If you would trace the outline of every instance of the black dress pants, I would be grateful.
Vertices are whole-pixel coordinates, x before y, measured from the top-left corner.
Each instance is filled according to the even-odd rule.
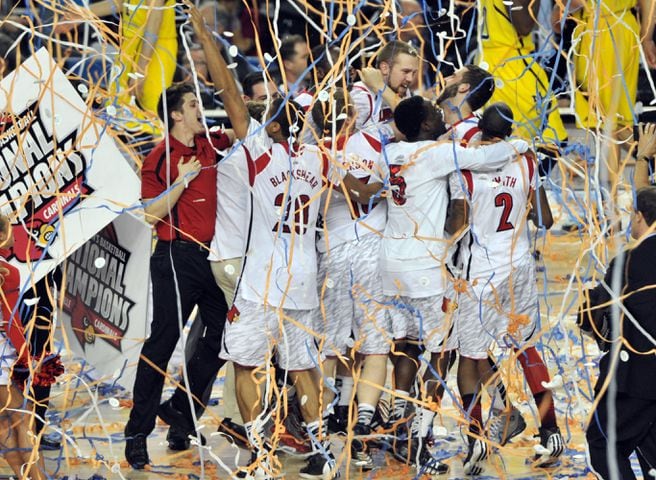
[[[618,392],[616,399],[616,459],[621,480],[628,480],[636,478],[631,467],[629,458],[632,452],[636,451],[645,478],[649,478],[648,473],[651,468],[656,468],[656,400],[633,397],[625,393]],[[607,395],[604,394],[586,432],[591,464],[597,474],[606,480],[610,480],[609,467],[609,461],[606,450],[608,439],[607,423],[608,419],[608,410]]]
[[[215,282],[207,256],[207,250],[194,243],[181,241],[165,242],[159,241],[151,260],[151,276],[153,292],[153,319],[150,336],[143,345],[138,365],[133,394],[134,405],[125,432],[126,436],[132,436],[139,433],[150,434],[154,428],[168,364],[180,335],[180,326],[185,324],[195,305],[198,305],[200,317],[205,327],[205,333],[187,364],[191,393],[200,399],[208,383],[214,379],[223,363],[219,358],[221,340],[227,312],[227,306],[224,295]]]

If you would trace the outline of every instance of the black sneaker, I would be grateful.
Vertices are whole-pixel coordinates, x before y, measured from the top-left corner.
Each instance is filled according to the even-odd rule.
[[[149,462],[149,458],[147,448],[146,434],[140,433],[126,438],[125,455],[127,461],[133,468],[138,470],[143,469]]]
[[[40,440],[40,448],[45,451],[57,451],[61,449],[61,441],[55,438],[48,436],[43,435]]]
[[[348,415],[349,407],[345,406],[337,405],[333,414],[329,415],[328,420],[328,432],[335,434],[346,434],[348,427],[349,420]]]
[[[374,463],[372,458],[368,451],[366,441],[363,437],[371,434],[371,427],[358,422],[354,427],[353,432],[354,436],[351,443],[351,463],[365,471],[371,471],[374,467]]]
[[[552,428],[544,428],[540,427],[539,431],[540,445],[536,447],[538,451],[533,460],[535,466],[539,468],[548,468],[553,466],[557,463],[565,448],[564,441],[560,431],[558,427]]]
[[[309,479],[331,480],[339,476],[334,456],[329,452],[326,454],[318,452],[308,458],[306,466],[301,469],[299,473],[300,478]]]
[[[418,476],[427,475],[439,475],[446,474],[449,470],[449,466],[433,457],[429,450],[430,441],[429,437],[424,437],[420,439],[413,438],[401,440],[397,439],[392,452],[395,459],[407,465],[415,465]]]
[[[190,436],[196,436],[196,431],[194,430],[190,432],[184,432],[180,430],[175,426],[170,426],[166,439],[168,443],[168,448],[174,451],[183,451],[188,450],[191,446],[191,441]],[[200,435],[201,444],[206,446],[207,442],[206,439],[201,433]]]
[[[184,413],[173,406],[170,398],[158,406],[157,414],[160,419],[172,427],[176,427],[177,430],[184,432],[190,432],[195,430],[193,423]]]
[[[483,440],[479,438],[469,437],[469,441],[468,452],[463,465],[463,470],[465,475],[472,476],[480,475],[483,471],[484,467],[484,463],[488,455],[488,450],[487,443]]]
[[[231,438],[237,446],[246,449],[251,449],[247,439],[247,434],[244,426],[233,422],[231,418],[224,418],[219,425],[217,431]]]

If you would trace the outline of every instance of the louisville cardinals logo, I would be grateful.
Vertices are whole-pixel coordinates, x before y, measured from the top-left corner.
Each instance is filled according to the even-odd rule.
[[[58,236],[61,216],[94,191],[85,181],[85,173],[89,166],[86,154],[78,148],[79,134],[77,128],[61,138],[54,138],[52,121],[46,122],[42,117],[36,101],[18,115],[0,114],[0,194],[0,208],[10,206],[13,212],[15,242],[8,258],[14,258],[23,263],[51,258],[47,249]]]
[[[125,295],[124,275],[131,253],[119,244],[114,226],[110,224],[70,256],[67,261],[66,276],[66,295],[64,301],[64,311],[70,315],[73,331],[83,349],[90,344],[95,344],[98,337],[118,350],[122,351],[121,343],[130,323],[130,311],[135,303]]]

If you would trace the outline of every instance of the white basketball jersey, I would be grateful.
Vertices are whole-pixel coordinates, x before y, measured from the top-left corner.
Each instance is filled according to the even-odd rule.
[[[249,181],[245,150],[242,146],[234,149],[217,164],[217,210],[215,232],[211,245],[209,260],[216,261],[242,257],[244,253],[244,244],[247,234],[246,230],[249,213],[249,193],[248,189]]]
[[[316,229],[320,200],[328,164],[316,146],[301,146],[296,149],[284,143],[272,143],[259,123],[252,120],[245,143],[252,196],[252,210],[242,276],[238,285],[238,291],[244,299],[255,302],[288,309],[311,309],[318,306],[317,286]]]
[[[378,96],[367,87],[363,82],[359,81],[354,83],[349,94],[357,112],[356,129],[370,128],[379,129],[381,133],[389,137],[393,137],[394,133],[390,123],[393,119],[393,111],[389,105],[385,102],[382,96]]]
[[[335,178],[332,174],[330,178],[332,186],[328,188],[324,193],[320,212],[322,224],[319,230],[319,237],[316,248],[323,253],[336,246],[348,242],[356,240],[364,235],[384,231],[387,214],[387,206],[385,201],[378,200],[370,205],[361,204],[352,196],[348,201],[339,185],[341,178]],[[335,158],[342,169],[365,183],[382,182],[385,169],[381,151],[382,147],[380,138],[377,133],[360,131],[348,138],[339,138],[335,145],[325,144],[327,152],[334,152]]]
[[[470,199],[471,205],[470,216],[471,236],[464,250],[463,273],[466,279],[489,278],[495,283],[502,280],[508,276],[512,267],[531,253],[527,225],[529,191],[536,189],[536,165],[534,155],[527,153],[498,170],[486,173],[465,171],[451,176],[450,185],[453,199]]]
[[[451,127],[447,134],[449,135],[455,140],[459,141],[461,146],[466,147],[472,142],[480,139],[481,133],[478,126],[479,118],[472,114],[455,123]]]
[[[489,170],[503,166],[515,153],[515,148],[509,143],[501,143],[479,148],[465,148],[450,142],[417,141],[388,144],[385,148],[391,194],[387,196],[388,217],[381,249],[381,269],[385,272],[407,272],[432,268],[443,263],[449,241],[445,239],[444,228],[449,197],[448,192],[448,175],[452,172],[465,168]]]

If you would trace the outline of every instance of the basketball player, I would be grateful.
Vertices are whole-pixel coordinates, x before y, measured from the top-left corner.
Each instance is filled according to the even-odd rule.
[[[443,109],[445,122],[452,126],[446,134],[455,142],[459,142],[461,146],[465,146],[480,139],[479,118],[473,113],[483,107],[489,100],[494,91],[494,79],[490,73],[475,65],[466,65],[447,78],[444,88],[437,100],[438,105]],[[526,423],[518,409],[509,402],[503,382],[499,379],[492,381],[486,378],[488,384],[487,391],[492,400],[491,407],[491,417],[489,421],[489,435],[494,442],[504,445],[513,437],[520,434],[526,427]],[[461,269],[461,265],[452,265],[452,273],[457,276]],[[489,356],[491,372],[497,370],[496,364],[493,358]],[[468,242],[470,238],[468,232],[459,242]],[[455,248],[454,256],[458,257],[461,248]],[[456,171],[453,175],[459,175]]]
[[[328,163],[317,147],[296,145],[290,135],[302,129],[302,108],[297,104],[280,99],[274,100],[267,111],[265,126],[251,118],[240,96],[235,80],[220,54],[197,9],[190,8],[192,23],[204,47],[215,60],[208,65],[212,79],[222,87],[221,96],[237,138],[241,140],[245,149],[252,203],[251,216],[242,273],[237,283],[234,303],[228,316],[221,357],[234,362],[238,404],[253,451],[250,466],[238,473],[270,478],[277,469],[272,453],[272,439],[265,439],[261,414],[264,410],[256,379],[266,366],[276,345],[279,366],[286,371],[296,386],[299,398],[304,398],[301,408],[314,453],[299,473],[302,478],[332,478],[336,473],[336,461],[330,450],[320,412],[320,390],[312,372],[317,361],[311,329],[314,311],[318,306],[315,239],[320,195],[328,173]],[[265,402],[272,397],[268,391]]]
[[[411,95],[410,87],[416,80],[419,68],[419,59],[417,50],[409,44],[405,42],[394,40],[385,45],[376,56],[376,68],[364,68],[360,74],[372,77],[366,81],[359,81],[354,84],[350,93],[357,112],[356,129],[373,127],[380,128],[382,133],[388,136],[394,136],[394,128],[388,123],[392,120],[394,108],[401,100]],[[376,85],[371,89],[368,85]]]
[[[323,194],[321,211],[323,228],[319,229],[317,249],[320,253],[319,260],[320,296],[323,307],[319,315],[318,330],[326,334],[324,372],[331,383],[339,357],[344,362],[350,335],[354,332],[354,345],[361,369],[357,386],[357,422],[353,428],[354,435],[362,436],[371,434],[371,422],[387,376],[387,360],[390,349],[390,331],[389,318],[383,304],[381,278],[377,258],[387,215],[386,202],[361,203],[360,199],[334,187],[331,181],[331,185]],[[334,118],[341,112],[347,112],[346,119],[337,121],[334,130],[341,133],[334,142],[324,142],[325,147],[336,161],[353,176],[365,183],[382,182],[382,173],[385,167],[381,153],[382,143],[377,131],[352,131],[355,118],[354,110],[343,90],[339,88],[331,95],[332,101],[316,102],[312,112],[315,123],[328,135],[333,131]],[[351,444],[352,458],[355,464],[366,469],[373,469],[373,460],[367,452],[365,443],[356,437]],[[342,378],[337,408],[346,413],[345,422],[348,425],[348,409],[352,400],[353,378]]]
[[[393,334],[397,343],[393,352],[395,396],[394,411],[404,410],[403,406],[396,408],[407,400],[418,369],[418,359],[422,346],[431,353],[431,365],[425,377],[427,384],[424,402],[438,402],[442,393],[441,379],[445,376],[455,346],[448,342],[450,323],[443,311],[443,298],[446,282],[445,262],[448,244],[444,231],[448,201],[448,175],[459,167],[473,166],[490,170],[503,165],[515,155],[515,146],[522,152],[528,147],[522,140],[516,145],[498,144],[478,149],[467,149],[447,143],[439,143],[434,140],[446,131],[441,112],[432,104],[418,95],[399,102],[394,112],[394,120],[397,127],[407,140],[387,145],[384,150],[392,193],[387,197],[388,215],[380,256],[383,292],[391,309]],[[415,418],[409,451],[412,458],[419,458],[422,473],[437,474],[445,472],[449,467],[432,458],[424,443],[436,414],[433,409],[421,408]]]
[[[536,188],[537,167],[534,155],[528,153],[493,172],[475,172],[461,170],[461,175],[451,175],[450,186],[452,197],[447,230],[454,233],[461,227],[463,218],[469,217],[471,236],[463,267],[467,290],[459,295],[456,315],[458,343],[460,358],[458,381],[464,407],[471,417],[468,454],[464,465],[465,475],[479,475],[489,447],[481,437],[481,410],[478,390],[488,374],[488,350],[493,340],[501,347],[514,348],[540,413],[540,442],[544,451],[534,459],[537,467],[553,466],[564,449],[563,439],[557,426],[552,395],[544,385],[550,381],[548,371],[537,350],[525,348],[532,336],[538,332],[538,307],[534,260],[531,252],[527,220],[531,218],[538,227],[550,228],[553,222],[544,188]],[[487,107],[479,123],[482,130],[481,143],[497,142],[509,136],[513,125],[512,110],[505,104],[498,103]]]

